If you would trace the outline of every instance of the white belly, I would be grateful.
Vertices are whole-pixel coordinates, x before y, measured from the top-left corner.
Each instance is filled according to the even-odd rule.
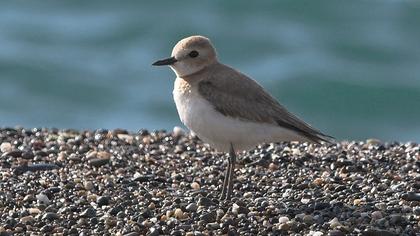
[[[184,93],[174,90],[173,94],[176,105],[181,121],[201,139],[219,151],[228,152],[231,142],[236,151],[251,149],[261,143],[266,143],[283,141],[302,140],[302,137],[294,132],[274,125],[251,122],[247,122],[225,116],[215,110],[213,106],[206,100],[195,93]]]

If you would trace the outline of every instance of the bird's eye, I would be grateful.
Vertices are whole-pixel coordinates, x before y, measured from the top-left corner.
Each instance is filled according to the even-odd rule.
[[[194,58],[198,56],[200,54],[198,52],[194,50],[195,51],[191,51],[189,54],[190,57]]]

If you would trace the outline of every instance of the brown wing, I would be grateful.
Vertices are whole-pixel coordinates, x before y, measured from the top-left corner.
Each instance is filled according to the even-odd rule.
[[[312,141],[318,143],[321,141],[331,142],[328,139],[333,137],[328,136],[313,128],[288,111],[275,99],[269,94],[256,82],[248,77],[233,69],[223,65],[219,65],[212,72],[210,77],[199,82],[199,93],[207,100],[214,105],[215,109],[224,115],[244,120],[256,122],[261,122],[280,126],[289,129],[298,133]]]

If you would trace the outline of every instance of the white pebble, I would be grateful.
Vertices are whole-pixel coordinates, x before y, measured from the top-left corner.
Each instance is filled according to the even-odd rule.
[[[3,142],[0,146],[0,151],[3,153],[12,151],[12,145],[8,142]]]
[[[280,224],[285,223],[289,221],[289,218],[285,216],[281,217],[280,217],[278,221]]]
[[[173,129],[173,134],[176,138],[177,137],[185,135],[185,131],[180,127],[179,126],[175,126]]]
[[[333,219],[329,222],[330,226],[330,228],[334,229],[338,227],[339,226],[341,226],[341,224],[336,216],[334,219]]]

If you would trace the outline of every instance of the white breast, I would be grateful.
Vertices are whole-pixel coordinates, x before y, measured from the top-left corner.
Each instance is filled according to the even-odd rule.
[[[230,147],[231,142],[237,151],[250,149],[261,143],[266,142],[266,143],[273,142],[296,140],[302,140],[300,136],[294,132],[274,125],[243,121],[235,118],[228,117],[216,111],[212,105],[198,94],[198,92],[193,90],[184,91],[177,89],[175,81],[175,88],[173,92],[174,99],[181,121],[201,139],[219,151],[228,152]]]

